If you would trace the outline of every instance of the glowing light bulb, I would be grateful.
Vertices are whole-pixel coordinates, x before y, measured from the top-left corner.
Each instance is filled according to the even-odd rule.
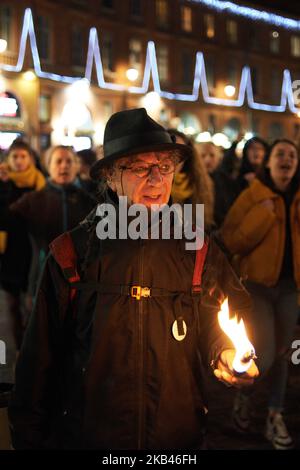
[[[133,82],[137,79],[139,75],[139,71],[138,70],[134,68],[131,68],[126,71],[126,76],[128,79],[129,80]]]
[[[226,96],[230,97],[234,96],[236,90],[234,86],[230,85],[228,85],[224,87],[224,91],[226,95]]]

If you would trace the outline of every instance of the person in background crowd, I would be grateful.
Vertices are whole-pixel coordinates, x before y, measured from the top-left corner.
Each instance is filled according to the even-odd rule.
[[[78,183],[80,187],[95,196],[97,192],[97,183],[91,180],[89,173],[91,166],[96,162],[97,158],[96,152],[91,149],[83,149],[85,150],[78,151],[77,154],[79,161]]]
[[[77,187],[75,183],[78,170],[78,162],[76,154],[71,148],[60,145],[49,149],[45,156],[45,164],[49,174],[49,178],[45,187],[39,192],[27,194],[22,197],[9,206],[12,218],[22,221],[31,236],[34,256],[31,267],[29,289],[29,297],[32,298],[35,291],[38,274],[48,251],[49,243],[60,234],[76,226],[90,211],[95,206],[96,202],[94,198],[81,188]]]
[[[262,139],[256,136],[248,140],[244,145],[243,152],[239,174],[237,178],[237,186],[238,194],[242,191],[248,187],[255,177],[257,171],[260,167],[265,157],[268,152],[268,146],[266,142]]]
[[[196,143],[195,146],[197,152],[200,158],[203,161],[207,171],[212,180],[214,189],[214,221],[216,229],[220,227],[224,219],[236,196],[236,190],[237,192],[235,181],[231,179],[227,172],[225,172],[221,166],[222,158],[221,149],[211,142],[204,143]]]
[[[23,294],[27,291],[28,274],[31,257],[31,248],[28,236],[21,223],[17,220],[9,220],[8,213],[8,209],[10,205],[20,199],[22,195],[42,189],[46,183],[45,179],[41,172],[35,167],[33,152],[31,148],[25,141],[19,139],[14,141],[8,150],[6,159],[0,165],[0,280],[1,286],[5,293],[5,298],[13,323],[13,331],[17,349],[19,349],[21,343],[26,313],[24,310]]]
[[[195,143],[195,147],[199,156],[201,157],[207,171],[210,176],[218,169],[222,160],[222,153],[220,148],[216,146],[213,142],[202,142],[200,143]]]
[[[236,149],[239,142],[237,139],[236,141],[234,141],[229,149],[224,150],[224,154],[220,164],[220,168],[228,177],[230,181],[236,181],[236,180],[238,176],[241,163],[240,159],[237,154]]]
[[[210,179],[203,162],[201,158],[199,158],[195,149],[192,139],[188,137],[184,134],[174,129],[169,129],[170,134],[176,137],[176,142],[189,146],[192,150],[191,157],[185,161],[179,170],[175,173],[171,195],[174,203],[178,202],[182,204],[187,203],[200,204],[204,204],[204,214],[205,230],[208,231],[213,227],[213,210],[214,204],[213,185],[211,179]]]
[[[269,412],[267,418],[265,435],[276,449],[287,449],[293,446],[292,439],[287,430],[282,416],[288,373],[288,364],[287,353],[290,349],[299,311],[297,292],[300,288],[300,169],[298,149],[292,141],[282,139],[274,142],[265,156],[262,169],[249,187],[241,193],[229,211],[221,231],[223,241],[231,254],[239,258],[240,275],[246,280],[245,285],[252,297],[254,306],[249,327],[258,358],[258,366],[261,372],[270,371],[271,388],[269,399]],[[244,392],[237,395],[233,414],[234,422],[237,428],[245,432],[249,430],[250,420],[249,412],[251,405],[251,396]]]

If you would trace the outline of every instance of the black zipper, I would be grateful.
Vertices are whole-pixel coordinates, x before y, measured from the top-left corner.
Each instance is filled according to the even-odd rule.
[[[144,328],[143,309],[144,301],[142,297],[140,300],[136,300],[138,303],[138,370],[138,449],[144,449],[145,432],[145,428],[144,409],[145,408],[144,399]],[[144,272],[143,268],[144,256],[144,243],[141,239],[141,253],[139,265],[139,277],[140,285],[143,286],[143,276]]]

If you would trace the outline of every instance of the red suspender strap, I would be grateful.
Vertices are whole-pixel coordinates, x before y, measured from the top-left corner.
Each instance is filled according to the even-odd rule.
[[[50,245],[50,249],[53,256],[56,262],[58,263],[62,270],[65,278],[67,279],[69,283],[80,282],[80,277],[77,271],[77,257],[72,238],[69,232],[65,232],[53,241]],[[76,292],[76,289],[71,289],[70,298],[72,300]]]
[[[202,276],[203,269],[205,261],[208,248],[208,242],[204,242],[202,248],[197,250],[196,253],[194,269],[193,278],[192,288],[192,292],[193,294],[197,294],[201,292]]]

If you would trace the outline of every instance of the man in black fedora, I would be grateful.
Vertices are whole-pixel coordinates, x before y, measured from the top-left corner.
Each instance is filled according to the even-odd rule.
[[[254,362],[243,376],[234,375],[232,364],[234,354],[232,344],[222,332],[218,324],[217,315],[222,301],[228,296],[235,313],[245,317],[251,309],[249,297],[232,271],[225,257],[212,240],[206,239],[200,250],[186,251],[184,239],[171,239],[127,238],[116,236],[99,239],[95,230],[99,219],[93,211],[78,228],[61,236],[51,244],[49,257],[41,280],[35,306],[16,368],[16,387],[9,410],[13,444],[16,449],[30,448],[103,449],[203,449],[207,408],[203,385],[205,370],[211,364],[216,377],[228,385],[251,385],[258,372]],[[126,199],[129,208],[136,203],[150,211],[169,203],[172,182],[177,165],[189,155],[189,147],[176,144],[165,129],[149,117],[145,109],[134,109],[116,113],[107,122],[104,137],[104,157],[91,168],[91,177],[104,183],[103,199],[109,208],[118,207],[122,197]]]

